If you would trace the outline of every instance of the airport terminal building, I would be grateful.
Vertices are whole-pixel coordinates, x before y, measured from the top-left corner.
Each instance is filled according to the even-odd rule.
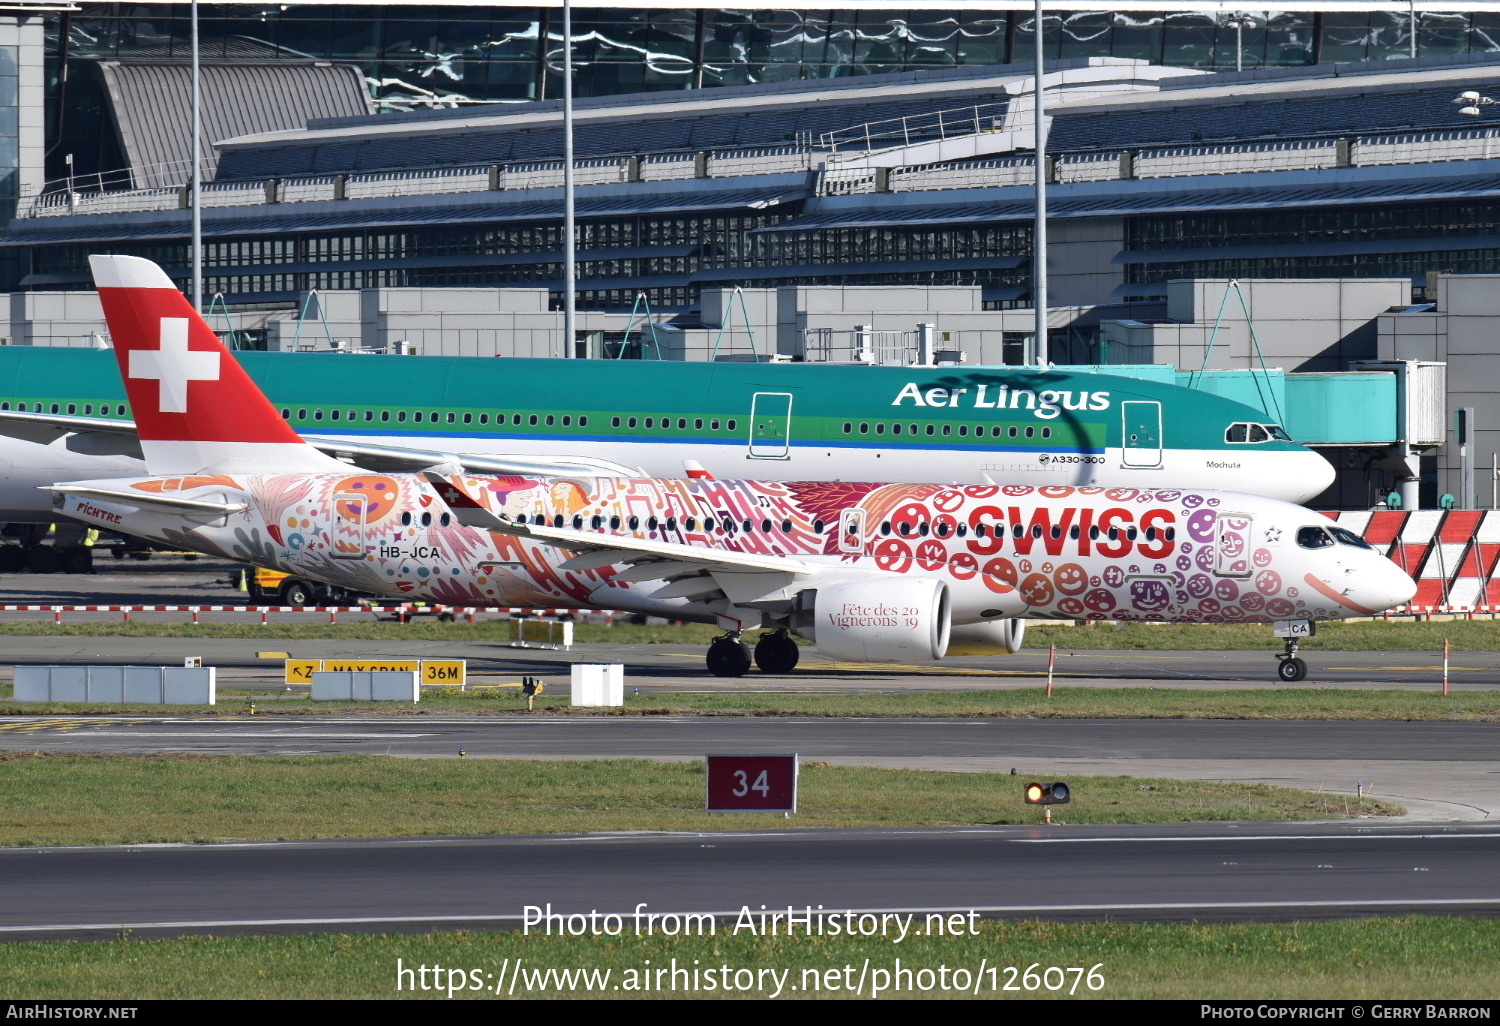
[[[1451,102],[1460,91],[1500,92],[1500,10],[1421,15],[1413,27],[1404,4],[1258,16],[1234,26],[1221,14],[1062,11],[1047,27],[1050,349],[1055,362],[1115,366],[1168,364],[1200,386],[1217,371],[1260,376],[1236,395],[1286,388],[1287,422],[1327,450],[1355,484],[1332,504],[1364,507],[1380,499],[1420,451],[1427,502],[1468,491],[1441,425],[1444,410],[1474,407],[1481,467],[1500,445],[1500,356],[1490,275],[1500,274],[1497,130]],[[685,359],[911,360],[917,352],[975,364],[1031,361],[1033,67],[1030,5],[994,4],[981,12],[575,11],[580,334],[568,355]],[[203,5],[210,178],[202,196],[206,289],[222,326],[256,348],[335,347],[468,355],[561,355],[562,177],[557,11],[540,8],[421,8],[431,19],[418,26],[393,6],[272,10]],[[24,18],[20,88],[45,97],[50,119],[17,174],[16,213],[0,240],[0,289],[10,293],[4,337],[21,344],[87,344],[102,325],[88,288],[86,255],[103,251],[147,256],[187,279],[185,5],[82,4],[79,13]],[[1375,423],[1358,423],[1364,387],[1341,383],[1398,361],[1447,366],[1439,411],[1414,432],[1404,390]]]

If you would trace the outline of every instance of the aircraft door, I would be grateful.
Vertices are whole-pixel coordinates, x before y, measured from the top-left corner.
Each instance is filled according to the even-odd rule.
[[[1161,466],[1163,457],[1162,416],[1161,403],[1156,401],[1126,401],[1121,404],[1122,412],[1122,440],[1123,462],[1126,467],[1153,468]]]
[[[792,393],[776,392],[756,392],[753,397],[750,419],[749,450],[748,454],[751,458],[766,459],[789,459],[791,416],[793,397]]]
[[[371,535],[372,529],[368,523],[370,496],[357,492],[339,492],[334,494],[332,506],[333,559],[362,560],[366,558],[372,541]]]
[[[863,551],[864,539],[865,509],[854,507],[841,512],[839,526],[839,551],[847,553],[859,553]]]
[[[1248,514],[1220,512],[1216,522],[1216,544],[1215,575],[1223,577],[1249,577],[1252,571],[1253,517]]]

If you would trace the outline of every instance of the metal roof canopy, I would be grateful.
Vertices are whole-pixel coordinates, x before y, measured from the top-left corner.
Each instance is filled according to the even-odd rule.
[[[299,128],[311,117],[371,113],[371,104],[362,71],[356,65],[307,60],[218,60],[201,61],[205,141],[210,142],[250,133]],[[182,59],[104,60],[96,62],[103,79],[111,110],[137,188],[180,187],[189,178],[190,152],[191,63]],[[209,146],[204,156],[209,177],[218,158]]]

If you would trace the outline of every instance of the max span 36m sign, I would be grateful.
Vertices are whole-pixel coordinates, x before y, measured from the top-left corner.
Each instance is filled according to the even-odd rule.
[[[446,686],[463,687],[466,682],[466,660],[334,659],[286,659],[284,670],[284,682],[288,684],[312,684],[312,673],[326,671],[381,672],[385,671],[418,672],[420,683],[425,686]]]

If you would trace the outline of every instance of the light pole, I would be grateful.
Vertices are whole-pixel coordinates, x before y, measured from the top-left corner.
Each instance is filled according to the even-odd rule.
[[[561,358],[572,358],[576,342],[575,320],[576,262],[575,232],[573,130],[573,78],[571,40],[571,0],[563,0],[564,67],[564,288],[564,335]]]
[[[1034,7],[1034,33],[1035,37],[1034,70],[1035,218],[1033,248],[1033,299],[1035,310],[1035,355],[1037,364],[1045,369],[1049,364],[1047,273],[1046,142],[1043,77],[1044,63],[1044,24],[1041,0],[1036,0]]]
[[[1247,27],[1254,27],[1255,22],[1252,16],[1244,12],[1236,12],[1226,17],[1226,24],[1233,26],[1236,32],[1236,72],[1243,72],[1243,30]]]
[[[201,80],[198,0],[193,0],[191,7],[191,195],[191,301],[195,310],[202,313],[203,277],[201,205]]]

